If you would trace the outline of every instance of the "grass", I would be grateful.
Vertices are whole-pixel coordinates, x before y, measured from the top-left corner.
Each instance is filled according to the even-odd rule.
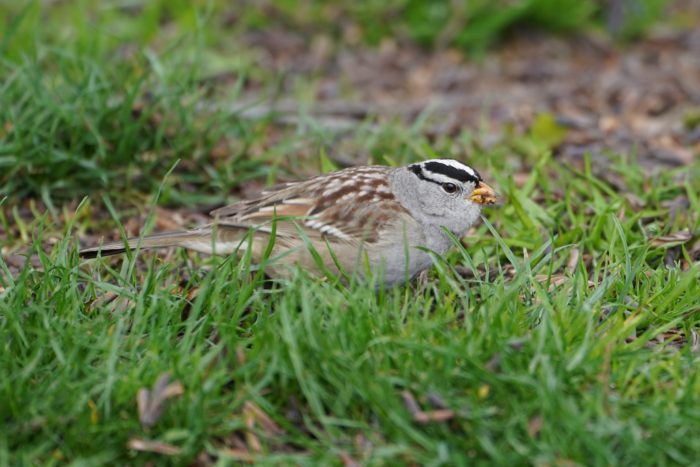
[[[398,164],[446,153],[471,161],[508,197],[506,206],[485,212],[486,220],[420,281],[390,290],[346,287],[300,273],[290,281],[266,285],[245,260],[202,258],[182,252],[86,263],[76,258],[77,237],[111,230],[136,215],[146,219],[154,206],[177,208],[219,204],[235,198],[240,185],[311,174],[328,165],[322,151],[332,137],[308,121],[307,131],[279,130],[269,121],[250,121],[228,110],[200,111],[198,101],[236,98],[247,81],[273,90],[277,76],[256,66],[244,50],[234,61],[223,50],[236,44],[236,36],[208,26],[222,12],[214,1],[195,9],[154,1],[149,14],[134,16],[126,6],[108,3],[101,9],[60,2],[51,7],[51,27],[38,28],[44,12],[37,6],[13,10],[4,32],[0,105],[1,220],[0,308],[0,464],[192,463],[195,459],[268,463],[465,464],[693,464],[700,453],[700,362],[697,340],[700,324],[700,267],[693,246],[700,222],[700,164],[651,176],[628,154],[613,156],[613,167],[605,176],[589,161],[581,167],[565,166],[549,155],[548,141],[558,136],[547,123],[485,151],[478,147],[478,132],[428,141],[419,128],[384,122],[376,132],[358,129],[351,142],[377,162]],[[152,388],[163,373],[182,386],[153,425],[139,420],[138,391]],[[225,89],[202,80],[220,68],[235,70],[236,79]],[[135,440],[158,441],[167,454],[133,449]],[[37,258],[15,271],[12,259],[23,251]],[[686,229],[695,236],[674,242],[658,239]],[[670,202],[686,199],[689,207],[675,215]],[[421,421],[441,409],[447,421]],[[528,176],[516,185],[511,175],[523,169]],[[136,52],[109,58],[134,43]],[[159,29],[166,15],[175,27]],[[307,89],[299,82],[299,99]]]
[[[179,461],[191,459],[202,451],[226,458],[225,446],[247,426],[243,405],[252,400],[284,430],[284,435],[258,431],[263,447],[255,460],[307,462],[338,461],[341,451],[362,462],[462,462],[467,457],[498,462],[690,463],[698,451],[699,392],[698,353],[682,340],[698,328],[699,267],[664,266],[662,250],[651,248],[639,228],[641,218],[658,210],[631,212],[621,197],[604,195],[604,187],[591,189],[584,177],[570,176],[570,201],[547,199],[545,213],[557,219],[574,205],[589,205],[599,212],[571,221],[571,239],[564,240],[563,226],[554,228],[554,241],[520,255],[527,237],[513,205],[490,214],[493,236],[483,227],[434,270],[430,282],[376,293],[363,287],[345,288],[302,275],[270,290],[232,259],[220,261],[205,273],[183,261],[165,263],[150,255],[142,270],[130,261],[84,266],[77,258],[68,235],[44,255],[40,236],[32,248],[41,255],[41,268],[26,267],[16,279],[3,278],[1,365],[4,377],[1,408],[5,418],[3,454],[25,462],[73,461],[108,462],[162,460],[162,456],[125,450],[129,438],[156,439],[180,447]],[[165,371],[184,385],[184,396],[173,401],[155,428],[143,429],[139,422],[135,401],[138,388],[148,387]],[[414,422],[401,397],[409,390],[427,411],[435,394],[457,415],[450,422],[422,425]],[[453,267],[486,265],[493,268],[491,280],[464,279]],[[574,249],[595,256],[590,272],[581,261],[561,274]],[[527,195],[517,188],[507,193],[513,199]],[[650,196],[668,187],[661,181]]]

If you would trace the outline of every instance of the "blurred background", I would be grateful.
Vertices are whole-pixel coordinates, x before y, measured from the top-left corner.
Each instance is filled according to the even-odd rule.
[[[512,135],[531,134],[557,154],[580,163],[587,152],[595,160],[606,160],[606,152],[633,152],[642,164],[654,166],[689,164],[698,148],[700,112],[700,2],[685,0],[521,0],[328,2],[280,0],[258,1],[1,1],[0,83],[0,193],[13,197],[31,196],[53,209],[56,203],[106,192],[150,193],[179,159],[165,191],[163,203],[216,205],[237,191],[253,190],[282,173],[299,175],[320,170],[321,152],[336,166],[370,162],[402,162],[442,151],[464,159],[496,148],[528,152]],[[513,173],[524,167],[516,157]]]

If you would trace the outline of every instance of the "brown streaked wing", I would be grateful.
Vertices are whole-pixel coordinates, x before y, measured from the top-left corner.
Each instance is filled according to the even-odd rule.
[[[293,197],[298,193],[302,191],[299,187],[305,182],[296,182],[283,185],[276,186],[274,190],[269,189],[264,191],[256,198],[249,200],[244,200],[237,203],[222,207],[214,210],[210,212],[210,216],[219,218],[236,217],[248,214],[267,206],[273,206],[281,202],[286,198]]]
[[[367,242],[375,242],[383,227],[401,212],[406,212],[394,197],[388,185],[387,178],[389,168],[376,166],[353,168],[301,182],[297,182],[281,186],[277,189],[265,191],[258,198],[215,210],[212,215],[224,221],[242,222],[257,225],[270,222],[275,218],[284,217],[299,217],[298,223],[311,233],[339,241],[352,242],[363,240]]]

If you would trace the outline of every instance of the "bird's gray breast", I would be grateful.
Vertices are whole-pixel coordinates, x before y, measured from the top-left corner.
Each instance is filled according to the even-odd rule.
[[[370,260],[373,273],[382,275],[385,283],[390,285],[406,281],[432,265],[434,255],[442,256],[447,252],[452,244],[451,240],[442,228],[426,229],[414,221],[404,224],[401,236],[387,239],[370,253]]]

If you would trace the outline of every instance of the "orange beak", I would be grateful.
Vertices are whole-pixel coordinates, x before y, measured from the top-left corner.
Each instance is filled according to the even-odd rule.
[[[494,189],[488,185],[483,182],[479,182],[477,186],[473,192],[468,196],[468,199],[475,203],[483,205],[493,205],[497,203],[498,199],[498,195]]]

